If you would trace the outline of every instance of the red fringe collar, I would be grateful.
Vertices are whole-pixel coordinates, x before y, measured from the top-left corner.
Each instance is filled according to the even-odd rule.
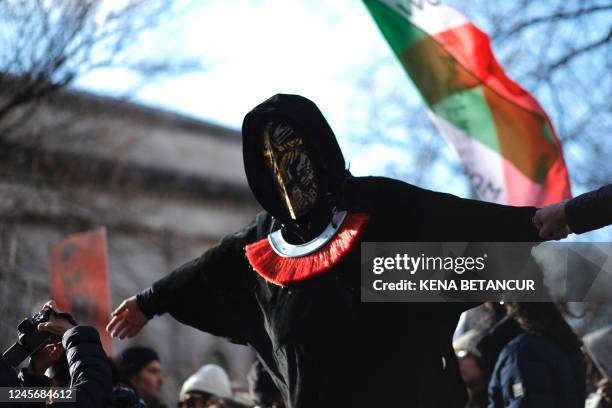
[[[259,241],[250,244],[245,247],[247,257],[254,270],[266,280],[280,286],[284,286],[303,281],[323,273],[338,263],[359,241],[358,239],[369,218],[367,214],[348,214],[339,230],[330,241],[316,252],[300,257],[291,258],[278,255],[272,248],[267,237]]]

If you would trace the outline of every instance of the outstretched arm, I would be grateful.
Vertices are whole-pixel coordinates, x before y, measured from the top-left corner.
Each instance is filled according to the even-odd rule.
[[[426,190],[398,180],[378,177],[367,177],[352,180],[347,183],[346,208],[361,207],[367,212],[371,207],[375,212],[387,214],[393,221],[386,230],[393,232],[387,234],[386,240],[404,241],[408,240],[442,242],[537,242],[542,241],[532,220],[537,209],[533,207],[516,207],[460,198],[453,195]]]
[[[252,314],[259,310],[254,306],[253,281],[253,276],[250,272],[244,256],[244,245],[254,239],[255,226],[251,225],[241,232],[228,237],[196,259],[183,265],[165,277],[156,282],[148,289],[124,301],[115,311],[107,329],[115,337],[132,337],[140,331],[147,321],[157,315],[168,313],[181,322],[218,336],[227,337],[239,342],[247,342],[250,327],[254,320]]]
[[[538,242],[542,241],[532,220],[538,208],[532,207],[522,207],[502,205],[475,200],[459,198],[453,195],[427,191],[420,202],[424,212],[428,213],[431,224],[435,226],[441,232],[440,236],[447,241],[482,242]],[[443,239],[435,239],[439,242]]]

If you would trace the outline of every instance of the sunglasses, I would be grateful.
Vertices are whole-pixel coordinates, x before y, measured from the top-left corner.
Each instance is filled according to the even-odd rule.
[[[227,407],[223,399],[215,396],[199,396],[191,395],[183,401],[177,403],[177,408],[204,408],[215,407],[223,408]]]

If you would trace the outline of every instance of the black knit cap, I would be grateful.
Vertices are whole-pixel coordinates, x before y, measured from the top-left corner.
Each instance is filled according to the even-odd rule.
[[[142,346],[133,346],[122,351],[117,358],[117,364],[119,369],[120,375],[123,380],[126,380],[133,375],[138,373],[140,370],[153,361],[160,361],[158,354],[153,349]]]

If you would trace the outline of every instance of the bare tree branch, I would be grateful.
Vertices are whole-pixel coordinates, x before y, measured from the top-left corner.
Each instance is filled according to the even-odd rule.
[[[540,24],[549,24],[556,21],[565,20],[571,20],[591,14],[608,10],[612,10],[612,4],[607,4],[603,5],[597,5],[585,8],[581,8],[573,11],[558,11],[552,14],[535,17],[520,21],[508,30],[496,32],[491,37],[492,41],[502,40],[503,39],[514,35],[532,26]]]
[[[598,40],[579,47],[574,48],[557,60],[549,65],[547,69],[541,75],[546,77],[550,75],[553,71],[567,64],[577,57],[581,55],[585,54],[605,45],[606,45],[612,41],[612,26],[607,35]]]
[[[113,2],[105,0],[74,1],[70,0],[29,1],[3,0],[0,4],[0,81],[4,89],[0,101],[0,129],[5,133],[15,127],[15,116],[22,122],[27,119],[22,112],[16,115],[15,110],[46,96],[68,85],[79,77],[96,69],[116,67],[125,68],[144,77],[182,74],[186,72],[200,71],[204,68],[199,58],[174,56],[172,60],[160,58],[134,57],[128,50],[143,34],[159,26],[169,16],[172,0],[130,0],[123,2]]]

